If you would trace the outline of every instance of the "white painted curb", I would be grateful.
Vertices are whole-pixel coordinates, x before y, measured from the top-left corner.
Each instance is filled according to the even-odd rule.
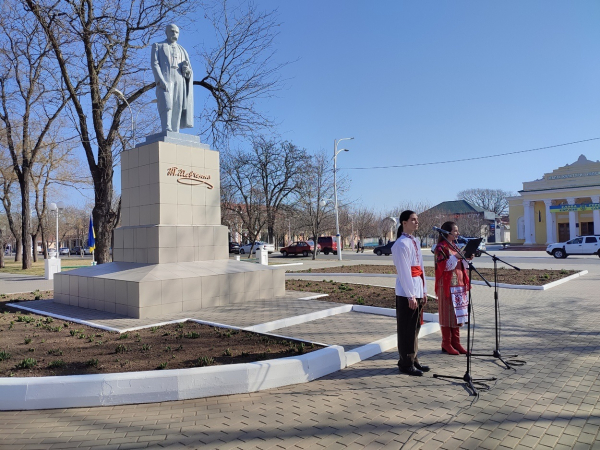
[[[0,378],[0,410],[26,410],[83,407],[149,403],[236,394],[252,392],[311,381],[396,347],[397,338],[396,334],[346,352],[343,347],[335,345],[303,355],[253,363],[158,371],[45,377]],[[338,307],[243,328],[250,331],[264,332],[351,311],[391,316],[395,316],[395,309],[356,305],[342,304]],[[438,331],[437,314],[424,313],[424,318],[434,322],[423,324],[419,337]],[[186,320],[230,328],[237,327],[192,319],[180,319],[174,322]],[[279,336],[289,339],[298,338]]]
[[[300,324],[311,321],[343,313],[350,312],[353,310],[353,305],[349,304],[343,304],[341,306],[325,310],[318,311],[306,314],[277,320],[257,325],[244,328],[244,330],[265,333],[274,330]]]
[[[304,355],[261,362],[199,368],[109,374],[19,378],[0,378],[0,410],[25,410],[55,408],[87,407],[158,402],[253,392],[260,390],[273,388],[310,381],[346,367],[346,361],[343,347],[333,346]]]
[[[498,283],[498,288],[515,289],[538,290],[547,290],[574,279],[587,274],[588,270],[584,270],[562,279],[540,286],[507,284],[503,283]],[[379,274],[357,273],[312,273],[307,272],[303,273],[286,273],[285,276],[292,278],[302,276],[312,276],[316,277],[319,276],[325,278],[328,276],[339,277],[343,276],[358,277],[386,277],[384,278],[396,277],[396,274]],[[472,280],[472,285],[486,285],[485,281]],[[424,277],[428,280],[434,281],[435,277]],[[489,283],[493,286],[493,282]]]

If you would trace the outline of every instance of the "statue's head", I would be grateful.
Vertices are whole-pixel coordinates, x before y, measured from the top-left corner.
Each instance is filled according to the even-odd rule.
[[[178,39],[179,33],[179,29],[175,24],[171,24],[167,26],[165,30],[167,38],[168,41],[172,43],[177,41]]]

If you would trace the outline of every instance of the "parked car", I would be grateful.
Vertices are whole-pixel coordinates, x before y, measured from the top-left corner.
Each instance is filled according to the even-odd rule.
[[[391,241],[387,243],[387,244],[375,247],[373,251],[375,254],[379,256],[384,255],[391,255],[392,252],[391,249],[395,241]]]
[[[330,252],[337,256],[337,242],[335,236],[322,236],[317,239],[318,244],[321,248],[321,251],[327,256]]]
[[[296,241],[289,245],[280,249],[280,251],[283,257],[290,255],[297,255],[301,254],[306,257],[314,251],[314,241]],[[321,252],[320,251],[320,247],[317,243],[317,253]]]
[[[73,254],[78,255],[91,255],[91,250],[90,252],[89,247],[85,247],[75,246],[70,250],[70,254],[73,255]]]
[[[59,249],[59,254],[62,255],[69,255],[70,253],[70,252],[69,248],[65,247]]]
[[[249,253],[252,249],[252,254],[255,254],[257,249],[258,249],[260,245],[261,247],[266,246],[267,250],[269,254],[273,253],[275,251],[274,246],[274,244],[271,244],[260,241],[256,241],[253,246],[252,243],[251,243],[240,246],[239,252],[240,254],[244,254]]]
[[[236,242],[231,242],[230,240],[229,245],[229,253],[239,254],[240,252],[240,245]]]
[[[469,240],[475,239],[479,239],[478,238],[470,237],[459,236],[456,240],[456,244],[461,251],[467,244]],[[486,251],[486,243],[485,239],[483,240],[482,240],[474,256],[476,257],[480,257],[482,253],[482,251]],[[436,244],[434,244],[431,248],[431,252],[434,253],[435,251]]]
[[[546,248],[546,252],[550,255],[552,255],[556,258],[565,258],[569,255],[592,255],[597,254],[600,258],[600,235],[589,235],[587,236],[581,236],[565,242],[551,244]]]

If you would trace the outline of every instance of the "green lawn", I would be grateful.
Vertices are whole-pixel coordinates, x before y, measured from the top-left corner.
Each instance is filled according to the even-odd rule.
[[[31,269],[23,270],[21,261],[17,262],[11,256],[10,260],[5,258],[5,268],[0,269],[0,273],[7,273],[28,275],[41,276],[45,275],[44,259],[40,258],[37,262],[33,262]],[[61,258],[61,265],[62,271],[66,271],[81,267],[86,267],[91,265],[91,259],[82,259],[78,257],[73,257],[71,258]]]

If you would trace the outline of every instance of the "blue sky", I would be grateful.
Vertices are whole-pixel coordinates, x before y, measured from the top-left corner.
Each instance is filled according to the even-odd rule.
[[[260,1],[256,5],[265,9],[277,8],[282,26],[276,42],[277,57],[282,61],[294,61],[281,74],[287,81],[277,97],[263,102],[260,107],[279,122],[279,135],[312,152],[323,148],[332,153],[334,138],[355,136],[354,141],[344,143],[351,151],[338,156],[338,167],[352,179],[348,199],[380,209],[390,208],[406,200],[436,202],[454,199],[459,190],[474,187],[519,191],[522,182],[542,177],[543,173],[575,161],[582,152],[590,159],[600,159],[600,141],[491,159],[407,169],[347,170],[343,168],[380,166],[441,161],[511,152],[600,137],[600,2],[595,1],[445,1]]]
[[[444,161],[526,150],[600,137],[600,4],[597,0],[559,1],[377,1],[306,0],[298,1],[257,0],[257,8],[268,10],[277,9],[281,28],[275,44],[276,57],[280,62],[293,61],[280,73],[286,81],[276,97],[259,102],[259,108],[280,124],[276,130],[282,138],[310,151],[324,149],[333,154],[333,139],[354,136],[355,140],[343,144],[351,150],[338,156],[338,168],[351,179],[346,200],[385,211],[407,201],[436,203],[455,199],[458,191],[469,188],[497,188],[517,192],[524,182],[540,178],[544,173],[573,162],[582,154],[593,160],[600,160],[600,140],[569,146],[483,160],[408,168],[355,170],[349,168],[396,165]],[[181,29],[180,43],[189,49],[200,42],[211,43],[210,31],[199,22],[195,30]],[[200,110],[206,93],[196,88],[196,110]],[[200,60],[194,70],[200,74]]]

